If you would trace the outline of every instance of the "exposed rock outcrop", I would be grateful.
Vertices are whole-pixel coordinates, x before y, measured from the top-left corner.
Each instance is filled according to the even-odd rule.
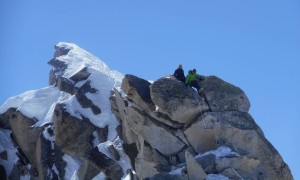
[[[203,169],[202,170],[202,166],[198,163],[197,162],[193,156],[192,154],[187,151],[186,151],[185,155],[187,167],[188,177],[189,175],[189,180],[205,180],[206,176],[206,175]]]
[[[167,115],[174,121],[181,123],[185,123],[187,124],[194,120],[202,113],[209,109],[207,105],[196,92],[192,89],[186,87],[184,83],[178,81],[172,77],[164,77],[154,82],[150,87],[151,97],[154,103],[158,107],[158,111],[163,113]]]
[[[171,76],[167,76],[155,81],[151,85],[146,82],[143,87],[144,91],[143,97],[150,97],[156,108],[154,110],[141,103],[142,99],[137,86],[142,80],[131,75],[126,75],[122,82],[127,85],[122,87],[123,92],[115,90],[113,96],[112,105],[113,111],[120,120],[122,124],[123,139],[130,144],[134,143],[139,147],[141,140],[137,137],[142,137],[142,144],[149,144],[149,149],[155,149],[165,157],[167,161],[164,167],[170,166],[171,169],[165,168],[160,172],[153,168],[158,166],[157,162],[146,160],[144,156],[140,156],[142,149],[138,148],[139,154],[135,159],[135,169],[139,178],[148,178],[169,177],[162,174],[167,173],[172,174],[170,170],[179,168],[180,163],[185,162],[189,179],[204,179],[206,175],[213,174],[221,174],[230,178],[235,179],[241,178],[248,179],[293,179],[289,169],[273,146],[266,139],[262,131],[248,113],[250,106],[249,100],[242,90],[214,76],[206,77],[206,81],[200,81],[201,85],[205,88],[206,102],[191,88],[186,86]],[[210,155],[194,160],[192,155],[200,154],[220,148],[224,147],[229,148],[236,153],[234,156],[228,156],[217,157],[214,155]],[[186,174],[181,172],[180,178],[184,178]],[[130,93],[130,95],[123,95],[124,92]],[[145,90],[147,84],[150,91]],[[142,168],[136,167],[138,162]],[[199,173],[201,169],[204,173]],[[158,111],[161,115],[157,116]],[[136,80],[136,82],[127,83]]]
[[[250,107],[250,103],[247,97],[243,91],[239,88],[215,76],[209,76],[208,78],[207,76],[205,81],[198,81],[199,84],[205,89],[205,93],[207,97],[210,106],[212,110],[217,112],[220,111],[235,111],[248,112]]]
[[[103,62],[73,44],[65,43],[58,43],[54,57],[48,63],[53,67],[49,75],[49,87],[43,89],[43,93],[39,90],[27,92],[9,99],[0,109],[0,132],[7,145],[0,145],[0,162],[1,174],[5,170],[6,176],[12,179],[18,179],[22,176],[27,176],[33,179],[90,179],[94,178],[119,179],[123,178],[156,180],[163,179],[176,179],[181,180],[192,179],[211,179],[216,176],[232,179],[293,179],[289,168],[277,151],[264,136],[263,132],[249,113],[250,103],[244,92],[239,88],[215,76],[208,76],[198,82],[205,90],[205,98],[198,95],[196,91],[171,76],[165,76],[151,83],[134,75],[123,75],[115,71],[111,71]]]
[[[126,170],[130,168],[126,166],[127,158],[125,154],[119,154],[122,148],[114,144],[121,144],[117,140],[115,129],[118,122],[111,113],[110,108],[109,99],[110,91],[115,83],[120,85],[122,74],[109,70],[105,64],[87,52],[72,44],[64,43],[60,43],[55,47],[56,51],[54,57],[48,63],[54,68],[50,71],[49,78],[49,82],[50,86],[42,90],[30,91],[12,98],[8,100],[5,105],[0,107],[0,127],[4,129],[8,129],[12,131],[11,141],[15,143],[16,152],[14,156],[7,153],[9,149],[0,152],[4,159],[4,165],[13,164],[5,167],[7,175],[10,179],[20,179],[21,176],[28,176],[32,179],[91,179],[103,172],[108,179],[120,179],[126,175]],[[100,85],[98,82],[101,77],[103,82]],[[48,93],[51,91],[47,98],[43,97]],[[7,148],[1,146],[1,150]]]
[[[66,110],[62,104],[57,104],[55,109],[54,112],[54,128],[55,126],[54,132],[56,139],[55,143],[58,147],[60,149],[64,152],[71,155],[76,156],[83,156],[94,147],[91,143],[90,145],[90,140],[92,137],[92,135],[95,130],[95,128],[90,122],[87,118],[83,118],[83,120],[81,120],[77,118],[70,115]]]
[[[22,151],[26,157],[31,163],[35,163],[35,158],[37,142],[40,135],[42,129],[40,128],[35,128],[31,127],[37,122],[35,120],[25,117],[20,111],[16,111],[10,115],[10,124],[12,128],[14,139],[18,145],[22,150]]]

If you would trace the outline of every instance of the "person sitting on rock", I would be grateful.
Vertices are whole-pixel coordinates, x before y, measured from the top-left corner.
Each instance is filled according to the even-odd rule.
[[[189,71],[187,76],[186,77],[185,83],[187,86],[196,88],[199,95],[204,92],[204,88],[200,88],[200,86],[197,81],[197,79],[200,79],[201,78],[200,75],[196,74],[196,69],[191,70]]]
[[[185,77],[183,67],[182,69],[182,64],[179,64],[179,66],[175,71],[173,75],[177,78],[176,79],[184,83],[185,83]]]

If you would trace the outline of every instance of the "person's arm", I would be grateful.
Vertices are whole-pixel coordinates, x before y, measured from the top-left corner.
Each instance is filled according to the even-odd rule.
[[[177,70],[175,70],[173,74],[173,76],[175,76],[176,78],[177,74]]]
[[[190,83],[190,79],[191,77],[189,73],[186,77],[185,82],[186,85],[189,85]]]

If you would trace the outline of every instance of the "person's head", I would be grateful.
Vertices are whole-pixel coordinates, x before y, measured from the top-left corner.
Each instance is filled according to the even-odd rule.
[[[194,75],[196,73],[196,69],[193,69],[192,72]]]
[[[179,68],[182,69],[182,64],[179,64]]]

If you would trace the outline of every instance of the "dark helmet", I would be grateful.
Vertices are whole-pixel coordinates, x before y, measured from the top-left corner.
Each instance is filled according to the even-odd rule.
[[[192,72],[196,73],[196,69],[193,69]]]

